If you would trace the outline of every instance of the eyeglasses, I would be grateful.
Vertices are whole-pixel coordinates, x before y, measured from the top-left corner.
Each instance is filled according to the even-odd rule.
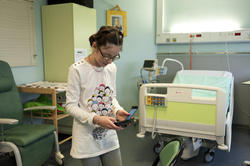
[[[105,61],[110,61],[108,60],[114,61],[120,59],[120,54],[118,53],[119,54],[113,57],[108,56],[104,55],[103,54],[100,48],[97,49],[100,51],[100,52],[102,56]]]

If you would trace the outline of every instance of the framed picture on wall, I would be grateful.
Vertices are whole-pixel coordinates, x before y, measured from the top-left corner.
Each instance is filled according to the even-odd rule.
[[[116,27],[123,32],[124,36],[127,36],[127,20],[126,11],[122,11],[119,6],[117,6],[111,9],[112,10],[107,10],[107,25],[110,26],[114,26]],[[113,10],[116,8],[118,8],[118,10]]]

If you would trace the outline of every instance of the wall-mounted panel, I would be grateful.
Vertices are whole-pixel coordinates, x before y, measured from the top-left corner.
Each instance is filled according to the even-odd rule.
[[[157,28],[156,43],[161,44],[181,43],[198,42],[250,42],[250,22],[248,18],[250,14],[249,5],[250,7],[250,0],[219,0],[211,0],[207,1],[193,0],[185,1],[187,0],[157,0]]]

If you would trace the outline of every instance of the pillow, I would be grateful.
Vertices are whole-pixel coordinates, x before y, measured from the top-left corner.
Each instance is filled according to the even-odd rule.
[[[2,77],[1,79],[0,77],[0,93],[3,92],[7,92],[7,91],[11,90],[12,86],[12,83],[10,79],[6,77]]]

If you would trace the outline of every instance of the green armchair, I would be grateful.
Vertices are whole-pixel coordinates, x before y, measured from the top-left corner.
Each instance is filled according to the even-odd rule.
[[[41,166],[51,156],[52,150],[55,144],[56,150],[56,158],[59,156],[63,158],[59,150],[58,142],[56,133],[56,129],[54,125],[44,124],[23,124],[23,108],[19,93],[14,80],[13,77],[10,66],[5,61],[0,61],[0,125],[1,129],[0,142],[0,152],[9,152],[13,151],[16,159],[17,166]],[[64,162],[59,162],[60,165]]]

